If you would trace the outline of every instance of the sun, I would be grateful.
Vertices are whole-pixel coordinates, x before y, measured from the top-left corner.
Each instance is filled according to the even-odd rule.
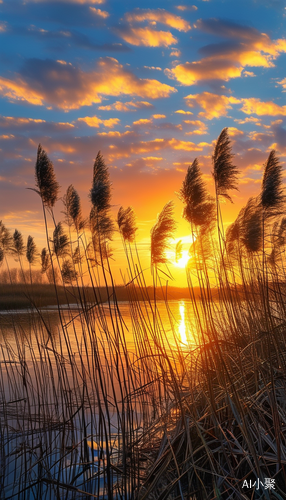
[[[178,267],[183,268],[185,268],[190,258],[189,252],[187,250],[183,250],[182,252],[182,256],[180,258],[177,262],[175,260],[174,264]]]

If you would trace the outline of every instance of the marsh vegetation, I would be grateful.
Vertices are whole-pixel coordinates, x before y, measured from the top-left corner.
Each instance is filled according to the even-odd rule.
[[[250,199],[233,223],[225,230],[221,212],[221,200],[231,201],[231,191],[237,188],[238,176],[226,128],[217,139],[213,157],[214,198],[209,195],[197,159],[190,166],[178,194],[183,206],[183,216],[189,223],[192,239],[186,271],[189,297],[181,306],[179,320],[170,301],[169,283],[171,278],[166,250],[176,228],[172,201],[165,204],[151,232],[151,269],[142,268],[136,241],[136,218],[132,207],[119,209],[116,221],[112,217],[109,173],[101,153],[95,159],[90,195],[91,209],[88,219],[83,218],[78,192],[70,185],[63,199],[64,221],[55,220],[54,207],[60,193],[52,163],[39,145],[36,164],[36,192],[42,206],[47,245],[39,254],[32,235],[25,244],[19,230],[11,234],[4,223],[0,223],[0,258],[7,288],[15,286],[9,264],[9,254],[17,258],[22,291],[29,306],[25,321],[18,311],[1,314],[0,443],[0,489],[3,499],[86,499],[195,500],[261,498],[284,498],[286,487],[285,474],[286,452],[286,325],[285,247],[286,237],[285,199],[282,184],[282,168],[273,150],[265,162],[260,195]],[[128,278],[119,289],[114,280],[111,242],[114,231],[120,231],[128,268]],[[242,482],[259,480],[267,478],[275,479],[275,489],[245,490]],[[54,308],[51,313],[38,298],[40,288],[46,286]],[[42,275],[50,285],[39,284],[32,267],[39,255]],[[176,260],[181,259],[182,247],[178,242]],[[151,272],[153,287],[148,286]]]

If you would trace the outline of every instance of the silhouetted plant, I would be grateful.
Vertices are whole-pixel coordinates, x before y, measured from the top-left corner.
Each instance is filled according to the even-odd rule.
[[[67,191],[63,199],[64,206],[66,207],[65,213],[67,220],[68,225],[74,224],[76,230],[78,231],[82,226],[82,220],[81,211],[80,198],[78,194],[72,184],[67,189]]]
[[[195,159],[190,167],[188,167],[187,173],[180,190],[178,194],[180,199],[185,205],[183,213],[183,216],[188,222],[196,227],[204,226],[205,230],[209,230],[212,222],[215,220],[215,206],[213,198],[210,197],[204,182],[202,178],[202,174],[197,159]]]
[[[41,271],[42,273],[46,273],[50,265],[50,260],[49,255],[46,249],[47,248],[43,248],[41,252]]]
[[[0,224],[0,248],[5,252],[3,253],[8,252],[11,250],[13,243],[13,239],[10,233],[10,232],[3,223],[1,219]]]
[[[114,224],[109,212],[110,212],[111,192],[111,184],[109,178],[109,174],[107,166],[105,164],[103,157],[99,151],[94,163],[92,187],[90,192],[90,196],[92,207],[90,214],[90,224],[94,242],[96,249],[100,248],[103,241],[108,239],[111,240],[114,229]]]
[[[230,140],[228,135],[227,128],[224,128],[218,138],[215,147],[213,157],[213,174],[215,185],[217,197],[221,196],[227,199],[232,202],[232,200],[228,193],[228,191],[233,189],[238,190],[237,184],[238,168],[233,164],[232,160],[234,155],[232,154],[231,149]]]
[[[22,234],[16,229],[15,230],[13,234],[13,251],[19,255],[19,256],[23,255],[25,247]]]
[[[69,243],[68,237],[64,232],[63,227],[61,222],[59,222],[56,226],[53,233],[53,237],[52,241],[53,245],[53,250],[56,256],[58,257],[63,255],[67,253],[67,247]]]
[[[278,159],[274,150],[273,149],[270,153],[264,168],[262,183],[261,200],[261,205],[264,210],[264,216],[266,219],[280,214],[282,212],[285,199],[283,192],[282,181],[282,167]]]
[[[35,167],[35,171],[36,185],[38,189],[37,193],[38,192],[42,198],[43,204],[49,208],[52,208],[57,200],[59,188],[59,184],[56,180],[53,164],[46,154],[45,149],[44,151],[39,143],[37,154],[37,158]]]
[[[30,263],[28,264],[32,264],[35,262],[36,258],[36,245],[33,237],[29,235],[27,240],[26,255],[27,261]]]
[[[247,203],[245,207],[243,212],[243,216],[241,220],[241,225],[240,229],[241,233],[241,240],[244,246],[248,252],[257,252],[261,249],[263,241],[262,220],[261,213],[261,209],[259,205],[259,201],[255,198],[250,198]]]
[[[69,260],[64,260],[61,267],[61,272],[64,283],[68,284],[72,284],[77,278],[78,274],[74,269],[72,262]]]
[[[166,263],[168,262],[168,258],[166,256],[166,251],[169,246],[169,241],[174,235],[175,230],[177,225],[174,219],[174,206],[173,201],[169,201],[164,207],[161,212],[158,216],[156,223],[151,230],[151,261],[152,265],[156,265]]]
[[[120,233],[122,234],[124,240],[130,242],[134,241],[135,235],[137,229],[136,224],[136,217],[133,208],[129,206],[125,209],[121,206],[119,209],[117,217],[117,221]]]

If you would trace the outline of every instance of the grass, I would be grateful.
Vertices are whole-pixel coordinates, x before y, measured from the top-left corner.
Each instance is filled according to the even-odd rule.
[[[48,247],[41,252],[42,271],[51,281],[51,285],[34,283],[30,266],[36,253],[30,238],[29,273],[24,270],[25,249],[19,231],[12,237],[4,225],[0,224],[1,260],[9,253],[17,254],[23,283],[2,285],[0,292],[1,309],[30,306],[28,330],[21,316],[11,312],[8,334],[5,322],[1,322],[0,399],[0,487],[5,499],[128,499],[141,500],[284,499],[286,489],[286,357],[285,220],[283,216],[284,199],[281,182],[281,168],[273,151],[265,165],[261,194],[241,211],[237,219],[225,234],[219,200],[236,187],[237,170],[234,165],[227,133],[225,128],[217,142],[213,159],[216,198],[211,198],[204,185],[197,160],[190,166],[180,194],[193,242],[187,268],[188,290],[168,286],[165,249],[175,228],[171,203],[166,204],[151,234],[153,288],[146,284],[148,270],[142,270],[135,240],[136,222],[132,208],[121,209],[117,218],[129,272],[128,282],[119,287],[114,284],[110,256],[110,243],[114,226],[111,216],[109,173],[100,154],[96,157],[91,194],[92,211],[88,222],[82,218],[77,192],[70,185],[65,199],[65,226],[55,221],[53,211],[58,191],[52,165],[41,148],[38,152],[37,191],[41,198]],[[169,299],[188,297],[194,340],[187,345],[180,342]],[[134,345],[130,349],[130,333],[120,306],[121,299],[128,302]],[[56,224],[53,234],[48,233],[48,217]],[[46,305],[55,305],[54,316],[45,312]],[[270,479],[275,481],[275,490],[264,486]],[[89,275],[90,287],[84,286],[83,275]],[[260,488],[254,489],[249,483],[260,480]]]

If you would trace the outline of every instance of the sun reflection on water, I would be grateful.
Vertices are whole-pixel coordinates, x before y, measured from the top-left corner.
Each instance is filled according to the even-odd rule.
[[[185,305],[183,301],[181,304],[180,302],[179,308],[181,319],[180,318],[179,329],[180,339],[183,344],[187,344],[186,328],[185,319]]]

